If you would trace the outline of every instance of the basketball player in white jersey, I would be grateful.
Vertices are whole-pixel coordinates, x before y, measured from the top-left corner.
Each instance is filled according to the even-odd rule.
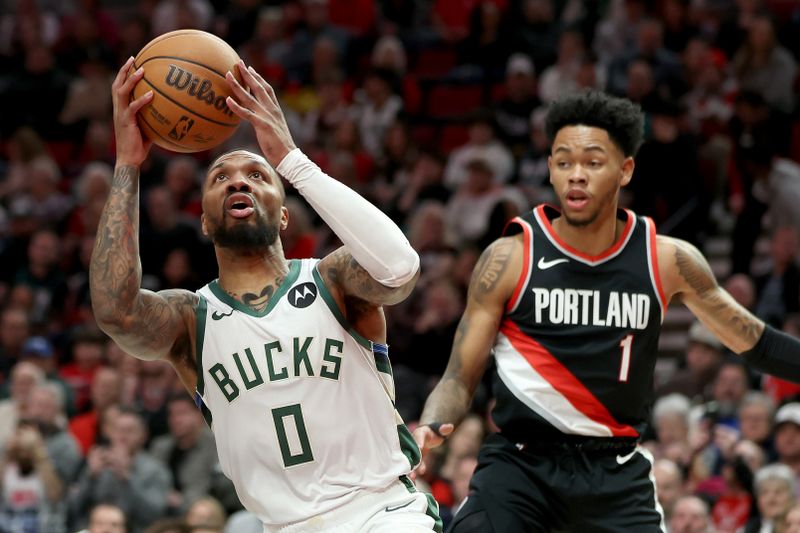
[[[151,147],[137,126],[136,113],[153,98],[149,93],[129,103],[129,94],[143,73],[127,74],[131,60],[121,69],[112,87],[117,157],[111,193],[103,213],[90,268],[92,304],[99,326],[129,353],[143,359],[164,359],[171,363],[213,428],[223,471],[232,479],[243,505],[262,520],[265,532],[419,532],[442,531],[436,504],[430,496],[417,492],[407,476],[420,459],[419,451],[394,408],[394,387],[385,343],[386,329],[382,306],[401,301],[410,293],[418,276],[419,259],[398,227],[360,195],[328,176],[295,147],[273,89],[251,68],[237,65],[247,90],[228,72],[227,79],[237,99],[227,99],[232,112],[253,125],[263,156],[240,149],[220,156],[210,165],[203,186],[202,230],[214,242],[220,277],[194,294],[184,290],[148,291],[140,288],[141,276],[138,245],[139,168]],[[286,261],[278,234],[289,223],[280,175],[293,184],[345,244],[322,260]]]

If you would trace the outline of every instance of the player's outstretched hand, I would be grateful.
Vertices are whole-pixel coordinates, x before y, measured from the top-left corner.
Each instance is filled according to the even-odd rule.
[[[132,73],[128,73],[134,61],[131,56],[119,71],[112,85],[113,116],[117,158],[116,164],[120,166],[139,166],[146,158],[153,142],[143,136],[137,122],[136,114],[153,99],[153,91],[148,91],[131,102],[131,93],[135,85],[144,76],[144,69],[140,68]]]
[[[296,147],[272,86],[251,67],[246,67],[242,60],[236,65],[249,92],[233,75],[230,71],[226,73],[226,79],[236,98],[228,97],[226,101],[228,106],[238,117],[249,122],[253,125],[259,145],[266,159],[275,168],[291,150]]]
[[[444,441],[454,430],[454,425],[449,423],[434,426],[428,425],[420,425],[413,431],[412,435],[424,458],[428,450],[440,446]],[[416,474],[425,474],[425,465],[423,460],[417,465]],[[437,431],[434,430],[436,427]]]

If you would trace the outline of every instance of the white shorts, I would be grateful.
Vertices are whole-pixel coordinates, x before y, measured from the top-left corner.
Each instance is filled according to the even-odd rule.
[[[306,520],[277,528],[265,525],[263,533],[422,533],[441,532],[441,522],[438,518],[438,506],[433,498],[422,492],[411,492],[411,488],[399,480],[383,490],[365,492],[346,504],[333,510]]]

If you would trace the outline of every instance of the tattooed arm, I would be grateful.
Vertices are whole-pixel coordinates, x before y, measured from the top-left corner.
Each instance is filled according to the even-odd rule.
[[[729,293],[719,286],[706,260],[697,248],[685,241],[663,236],[658,236],[659,267],[667,299],[674,295],[679,297],[703,324],[707,326],[728,348],[737,353],[741,353],[754,347],[764,330],[764,323],[735,301]]]
[[[484,372],[508,300],[512,294],[522,270],[523,243],[521,235],[499,238],[483,252],[474,270],[468,291],[466,308],[456,332],[450,357],[445,373],[427,400],[420,421],[420,426],[414,432],[414,436],[421,450],[437,446],[442,442],[442,437],[450,433],[455,425],[461,421],[468,411],[475,390]]]
[[[143,73],[142,69],[128,76],[132,58],[119,71],[112,88],[117,155],[117,160],[109,196],[101,217],[90,265],[90,286],[93,311],[99,326],[117,342],[127,353],[143,359],[158,359],[170,355],[172,362],[188,353],[188,331],[186,317],[193,312],[197,297],[188,291],[172,290],[155,293],[141,289],[141,268],[138,244],[139,206],[139,166],[147,155],[150,143],[143,138],[136,122],[136,113],[153,97],[149,92],[130,103],[130,92]]]

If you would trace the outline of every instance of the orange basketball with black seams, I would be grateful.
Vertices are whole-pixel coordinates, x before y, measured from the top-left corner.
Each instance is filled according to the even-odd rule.
[[[154,92],[152,101],[138,112],[138,121],[143,134],[165,149],[177,152],[197,152],[210,149],[222,143],[232,135],[239,123],[239,118],[226,106],[225,98],[232,95],[225,78],[226,71],[231,71],[242,82],[235,65],[240,61],[234,49],[221,39],[207,32],[186,29],[174,31],[157,37],[145,46],[135,58],[131,73],[143,66],[144,75],[134,88],[131,98],[135,99],[150,90]]]

